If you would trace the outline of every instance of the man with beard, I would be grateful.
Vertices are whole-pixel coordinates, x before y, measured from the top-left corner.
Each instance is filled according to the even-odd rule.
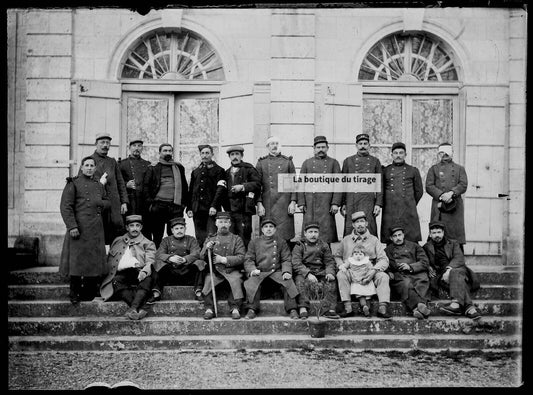
[[[440,307],[440,311],[449,315],[459,315],[463,314],[467,317],[476,320],[480,318],[481,314],[473,304],[471,296],[471,292],[475,292],[479,287],[479,282],[476,274],[469,269],[466,265],[464,255],[457,241],[449,238],[445,233],[446,228],[444,223],[440,221],[432,221],[429,225],[429,240],[423,247],[429,259],[429,267],[430,287],[434,293],[438,293],[439,288],[446,290],[450,297],[451,301],[448,305]]]
[[[130,141],[129,148],[130,153],[127,159],[119,160],[119,166],[123,179],[126,183],[126,188],[129,201],[129,205],[127,215],[135,214],[142,215],[143,213],[142,200],[142,185],[144,176],[150,163],[149,161],[142,158],[141,156],[143,149],[143,141],[139,139]]]
[[[160,158],[158,163],[153,166],[149,166],[143,180],[143,190],[144,202],[148,208],[148,212],[150,217],[150,229],[152,233],[152,239],[158,248],[160,245],[165,227],[167,236],[170,234],[170,221],[172,218],[183,217],[185,208],[189,203],[188,186],[183,165],[173,161],[173,146],[167,143],[163,143],[159,147]]]
[[[342,193],[332,192],[299,192],[297,195],[298,208],[304,213],[303,219],[303,223],[317,222],[320,226],[320,234],[323,241],[329,244],[338,241],[338,238],[335,218],[342,200]],[[308,173],[341,173],[339,162],[335,159],[327,155],[329,148],[328,142],[325,136],[316,136],[314,139],[314,157],[305,160],[301,166],[300,175]],[[304,229],[302,229],[302,238],[304,233]]]
[[[354,212],[363,211],[367,217],[369,233],[377,237],[377,227],[375,218],[380,214],[383,203],[383,195],[381,191],[379,192],[344,192],[342,198],[342,206],[341,213],[345,216],[344,237],[352,232],[351,216]],[[357,134],[356,141],[357,153],[345,159],[342,166],[342,173],[382,173],[382,166],[379,159],[369,154],[370,143],[368,134]]]
[[[422,180],[418,169],[405,163],[406,149],[405,144],[398,142],[392,145],[392,153],[393,163],[385,167],[382,172],[383,182],[383,206],[381,228],[381,241],[387,244],[391,242],[389,229],[393,224],[402,223],[404,227],[405,239],[413,242],[417,242],[421,240],[421,235],[419,219],[417,211],[417,205],[424,193]]]
[[[115,239],[110,247],[107,261],[109,273],[102,283],[100,293],[105,301],[114,300],[124,300],[130,307],[125,316],[132,320],[139,320],[147,316],[147,310],[143,308],[152,287],[152,265],[155,260],[156,247],[154,243],[146,238],[141,232],[143,226],[142,215],[131,215],[126,217],[126,234]]]
[[[230,289],[227,300],[231,313],[232,319],[241,319],[240,311],[244,297],[242,286],[242,272],[246,250],[240,236],[230,233],[231,219],[230,213],[226,212],[219,212],[216,216],[215,224],[217,228],[217,233],[206,238],[205,242],[200,254],[201,258],[205,261],[209,259],[208,254],[212,255],[212,266],[213,274],[206,275],[204,287],[202,291],[204,298],[205,312],[203,318],[209,320],[215,317],[214,308],[214,298],[212,292],[212,282],[215,287],[224,282],[229,283]]]
[[[278,174],[296,174],[295,167],[292,161],[292,156],[288,157],[280,153],[279,146],[279,137],[272,136],[267,139],[267,146],[269,153],[259,159],[256,166],[262,185],[262,190],[257,203],[257,214],[261,217],[275,218],[277,223],[276,234],[285,240],[291,249],[291,239],[295,236],[294,223],[294,215],[296,208],[296,192],[288,193],[278,192]]]
[[[192,171],[189,189],[190,200],[191,204],[187,212],[189,218],[193,217],[196,238],[200,246],[202,246],[208,234],[212,234],[216,232],[215,219],[216,214],[220,209],[223,198],[226,193],[226,189],[225,172],[223,168],[213,161],[213,147],[209,145],[199,145],[198,148],[200,152],[201,159],[201,163],[197,168]]]
[[[127,211],[129,201],[124,181],[117,162],[114,158],[108,156],[112,138],[109,133],[100,133],[96,135],[95,145],[97,150],[91,155],[96,164],[96,168],[94,172],[94,177],[99,178],[101,182],[105,187],[110,204],[110,208],[105,210],[102,217],[104,225],[105,243],[107,245],[111,244],[116,237],[123,234],[124,230],[123,216]],[[78,175],[82,174],[81,167]]]
[[[231,227],[230,232],[241,237],[246,248],[251,238],[252,228],[252,217],[256,212],[256,203],[261,190],[261,181],[257,170],[249,163],[243,161],[243,156],[244,148],[241,146],[231,146],[227,150],[231,163],[231,167],[226,170],[227,198],[224,204],[225,211],[231,213]]]

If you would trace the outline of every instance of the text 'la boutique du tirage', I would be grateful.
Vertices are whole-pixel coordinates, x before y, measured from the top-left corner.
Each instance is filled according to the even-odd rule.
[[[347,192],[381,192],[381,173],[347,173],[343,174],[335,173],[309,173],[297,175],[293,174],[284,173],[278,175],[278,192],[299,192],[306,193],[313,192],[317,193],[322,192],[332,192],[336,193]]]

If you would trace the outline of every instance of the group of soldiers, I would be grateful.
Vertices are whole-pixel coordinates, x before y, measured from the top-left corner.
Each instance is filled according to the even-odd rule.
[[[226,171],[213,160],[213,146],[199,145],[201,164],[192,171],[189,184],[183,166],[173,160],[173,147],[167,143],[159,145],[159,162],[153,165],[142,157],[143,140],[130,141],[128,158],[118,161],[108,156],[112,136],[103,132],[96,136],[95,153],[82,159],[79,175],[68,179],[61,200],[61,213],[67,227],[59,271],[70,278],[71,301],[90,300],[99,294],[106,300],[125,300],[130,307],[126,314],[129,319],[140,319],[147,315],[147,307],[162,298],[164,286],[173,283],[193,285],[196,300],[203,300],[206,320],[217,316],[215,287],[223,283],[229,284],[228,302],[232,318],[239,319],[244,307],[246,319],[253,319],[260,311],[261,292],[266,280],[282,290],[285,309],[291,319],[308,318],[310,304],[306,286],[319,283],[324,287],[328,305],[324,315],[332,319],[356,315],[352,307],[354,283],[374,284],[379,303],[377,317],[391,318],[388,306],[391,294],[402,301],[413,316],[423,320],[431,314],[427,304],[433,292],[444,289],[449,293],[450,303],[441,307],[442,312],[478,319],[481,315],[471,301],[471,293],[478,286],[476,276],[464,263],[464,210],[461,196],[468,188],[465,169],[452,160],[452,145],[445,143],[438,146],[438,162],[429,169],[425,189],[433,198],[428,242],[421,248],[421,231],[416,207],[424,192],[419,169],[405,163],[406,147],[401,141],[391,146],[392,163],[384,168],[377,158],[369,154],[370,138],[368,134],[356,135],[357,152],[344,160],[342,168],[337,160],[327,155],[329,144],[325,136],[314,137],[314,156],[303,162],[300,173],[378,173],[382,175],[382,187],[379,192],[279,192],[277,174],[296,174],[292,157],[281,154],[279,138],[273,136],[267,139],[268,154],[260,158],[255,166],[243,161],[244,147],[234,145],[226,150],[232,164]],[[371,261],[370,270],[360,278],[354,275],[347,262],[357,248]],[[332,254],[331,243],[339,241],[334,216],[339,212],[345,217],[344,236],[337,251]],[[261,235],[252,239],[252,217],[256,213],[260,218]],[[294,215],[303,212],[302,235],[295,238]],[[194,220],[195,237],[186,234],[185,213]],[[382,213],[381,242],[377,235],[376,216]],[[361,310],[368,316],[368,310],[361,301]]]

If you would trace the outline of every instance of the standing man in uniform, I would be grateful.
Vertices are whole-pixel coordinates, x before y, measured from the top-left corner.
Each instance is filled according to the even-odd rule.
[[[189,188],[189,192],[191,204],[187,212],[189,218],[193,217],[196,238],[200,247],[203,246],[204,241],[208,234],[216,233],[215,218],[217,211],[220,211],[222,200],[226,193],[226,188],[225,173],[224,169],[213,160],[213,148],[209,145],[199,145],[198,148],[200,152],[201,162],[199,166],[192,171]]]
[[[398,142],[392,145],[392,153],[393,163],[385,167],[382,174],[383,180],[383,206],[381,228],[381,241],[388,244],[392,242],[390,231],[390,227],[394,224],[401,223],[404,227],[404,232],[405,239],[414,242],[421,241],[421,235],[419,219],[417,211],[417,205],[424,193],[422,180],[418,169],[405,163],[406,149],[405,144]]]
[[[433,197],[432,203],[430,221],[440,221],[444,223],[446,227],[446,237],[457,241],[460,245],[462,250],[465,243],[464,208],[462,195],[466,192],[468,183],[467,175],[464,167],[452,161],[453,153],[453,149],[451,144],[447,143],[443,143],[439,145],[437,154],[438,162],[429,169],[426,179],[426,192]]]
[[[149,161],[142,158],[141,156],[143,149],[143,141],[138,139],[136,140],[132,140],[129,144],[129,150],[130,152],[128,158],[119,161],[119,166],[124,182],[126,182],[126,186],[129,202],[129,206],[127,215],[135,214],[139,215],[143,215],[142,198],[142,185],[144,176],[150,163]]]
[[[352,231],[351,215],[355,212],[359,211],[363,211],[367,217],[368,225],[368,230],[372,235],[377,236],[377,227],[375,218],[380,214],[383,203],[383,196],[382,191],[378,192],[343,192],[341,213],[345,216],[344,236],[349,235]],[[382,166],[379,159],[369,154],[370,143],[369,142],[369,135],[364,133],[356,135],[356,143],[357,153],[345,159],[342,166],[342,173],[382,173]]]
[[[338,241],[337,229],[336,227],[335,216],[339,210],[342,198],[342,193],[334,192],[299,192],[297,195],[298,208],[304,213],[303,222],[305,224],[315,222],[319,224],[320,228],[319,232],[323,241],[329,244]],[[314,139],[314,156],[304,161],[301,167],[300,174],[313,173],[341,173],[340,163],[335,159],[327,155],[329,148],[328,142],[325,136],[316,136]],[[302,228],[302,238],[304,233]]]
[[[292,156],[288,157],[280,153],[279,146],[279,137],[272,136],[267,139],[267,146],[269,153],[258,160],[256,167],[260,177],[262,186],[262,190],[257,203],[257,212],[260,217],[264,217],[275,218],[277,225],[276,234],[285,240],[291,249],[292,246],[290,240],[295,236],[294,223],[294,215],[296,208],[296,192],[288,193],[278,192],[278,174],[282,173],[289,174],[296,174],[295,167],[292,161]]]
[[[256,203],[261,191],[261,181],[258,173],[252,164],[243,161],[243,156],[244,148],[241,146],[231,146],[227,150],[231,163],[231,167],[226,170],[227,198],[224,207],[225,211],[230,212],[232,225],[229,231],[241,237],[246,248],[251,239],[252,229],[252,217],[256,212]]]
[[[101,183],[105,186],[106,192],[111,205],[109,209],[104,210],[103,216],[105,240],[105,245],[110,245],[114,239],[124,233],[124,224],[122,215],[126,214],[129,201],[125,184],[117,162],[114,158],[108,156],[112,138],[109,133],[104,132],[96,135],[95,145],[96,147],[95,151],[91,156],[97,165],[94,174],[94,178],[99,178]],[[82,174],[81,167],[78,175]]]

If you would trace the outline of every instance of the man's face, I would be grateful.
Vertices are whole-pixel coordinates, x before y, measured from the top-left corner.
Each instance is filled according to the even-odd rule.
[[[319,237],[319,229],[315,228],[308,228],[304,233],[305,238],[310,242],[313,243],[317,242],[317,241]]]
[[[445,145],[438,148],[438,152],[437,156],[439,161],[443,160],[441,159],[446,159],[454,157],[453,156],[453,150],[451,146]],[[440,149],[443,148],[442,150]]]
[[[401,163],[405,162],[406,152],[403,148],[397,148],[392,151],[392,158],[394,163]]]
[[[366,232],[367,228],[367,223],[366,219],[362,218],[358,218],[357,220],[353,221],[352,220],[352,225],[355,231],[359,234],[363,234]]]
[[[430,231],[430,237],[433,241],[437,243],[441,242],[444,236],[444,230],[440,228],[432,228]]]
[[[392,241],[395,245],[402,245],[404,242],[404,232],[401,230],[397,230],[390,236]]]
[[[135,143],[130,145],[129,149],[130,151],[130,155],[131,155],[136,158],[140,158],[143,148],[143,144],[139,142],[137,142]]]
[[[271,141],[273,142],[268,143],[267,147],[270,153],[274,155],[276,155],[279,151],[279,142],[275,141]]]
[[[314,154],[320,158],[324,158],[328,155],[327,154],[329,148],[327,143],[323,142],[324,143],[319,143],[314,146]]]
[[[210,148],[205,147],[207,148],[203,148],[200,152],[201,160],[203,163],[208,163],[212,160],[213,154],[210,149]]]
[[[96,152],[99,154],[103,155],[107,155],[109,151],[111,143],[111,140],[106,138],[102,138],[102,139],[97,140],[95,144],[96,146]]]
[[[177,238],[181,238],[184,237],[186,229],[186,225],[176,224],[171,229],[173,236]]]
[[[369,141],[362,139],[364,140],[358,140],[360,141],[356,143],[356,147],[359,153],[360,152],[368,152],[370,145]]]
[[[133,238],[137,237],[140,233],[143,227],[141,223],[137,222],[131,222],[133,223],[129,223],[126,227],[128,233],[131,238]]]
[[[273,236],[276,231],[276,227],[272,224],[270,223],[268,223],[262,226],[262,231],[265,236]]]
[[[218,218],[220,219],[216,219],[215,224],[219,233],[224,234],[228,233],[231,224],[231,220],[230,219],[222,218]]]
[[[82,172],[85,176],[92,177],[95,171],[96,165],[95,167],[95,163],[93,159],[88,159],[82,164],[81,168]]]
[[[172,160],[173,152],[173,150],[171,146],[163,146],[160,152],[160,158],[168,162],[168,161]]]
[[[237,165],[241,163],[242,161],[243,156],[242,152],[238,151],[233,151],[229,153],[229,157],[232,165]]]

